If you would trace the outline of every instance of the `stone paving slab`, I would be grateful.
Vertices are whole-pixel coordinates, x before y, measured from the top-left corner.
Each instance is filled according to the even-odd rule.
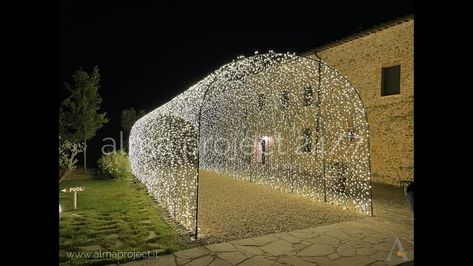
[[[126,265],[131,266],[150,266],[159,265],[174,266],[176,265],[174,256],[172,254],[168,255],[165,255],[154,258],[151,258],[143,260],[133,261],[126,264]]]
[[[219,258],[231,264],[232,265],[236,265],[241,262],[248,258],[240,252],[218,252],[217,254],[218,258]]]
[[[266,245],[261,247],[262,250],[267,254],[274,256],[279,256],[284,254],[289,255],[290,252],[291,254],[291,251],[294,251],[292,244],[283,240],[275,240],[275,241]]]
[[[353,266],[362,265],[395,265],[405,262],[404,255],[409,260],[413,260],[414,243],[413,238],[413,225],[411,219],[405,219],[402,223],[390,221],[381,217],[367,217],[359,220],[283,233],[278,233],[257,237],[204,246],[177,252],[160,260],[155,259],[142,260],[148,264],[138,264],[134,262],[125,265],[210,265],[214,266],[239,265],[247,266],[284,265],[299,265],[303,266],[314,265],[330,266],[349,265]],[[396,239],[401,243],[402,249],[396,243]],[[393,251],[389,258],[392,249]]]
[[[226,243],[222,243],[205,246],[208,247],[206,248],[212,251],[218,252],[233,251],[237,251],[237,250],[233,244],[227,242]]]

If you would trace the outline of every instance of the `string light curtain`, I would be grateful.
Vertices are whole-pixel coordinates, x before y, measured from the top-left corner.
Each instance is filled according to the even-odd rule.
[[[197,236],[199,169],[206,169],[246,181],[260,183],[275,189],[304,196],[354,209],[365,214],[372,214],[372,199],[370,169],[369,136],[367,116],[359,94],[350,82],[336,70],[322,61],[299,56],[290,53],[282,54],[271,52],[267,54],[257,54],[247,58],[241,57],[222,67],[167,103],[138,120],[131,129],[129,155],[134,175],[145,184],[148,190],[169,213],[177,221],[190,230],[195,230]]]

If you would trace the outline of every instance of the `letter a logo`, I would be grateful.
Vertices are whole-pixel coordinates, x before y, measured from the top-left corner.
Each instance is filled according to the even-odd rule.
[[[386,261],[390,261],[391,259],[392,254],[397,244],[398,248],[398,249],[396,253],[396,256],[404,258],[401,260],[405,261],[409,260],[408,259],[406,255],[406,253],[398,236],[394,242],[393,246]]]

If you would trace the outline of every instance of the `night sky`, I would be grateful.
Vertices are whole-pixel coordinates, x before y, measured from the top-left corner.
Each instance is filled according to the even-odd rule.
[[[66,81],[70,82],[72,74],[80,67],[90,72],[96,64],[101,70],[101,87],[99,91],[103,99],[102,110],[107,112],[110,122],[97,132],[97,137],[88,145],[89,165],[94,166],[104,143],[102,139],[108,137],[119,138],[121,110],[132,107],[149,111],[155,109],[226,63],[240,55],[251,56],[256,50],[263,54],[268,51],[300,53],[371,27],[415,12],[413,1],[345,1],[337,4],[332,1],[282,2],[272,1],[257,3],[253,1],[222,1],[205,5],[200,1],[187,2],[162,0],[146,1],[128,1],[124,3],[117,1],[64,0],[61,4],[60,24],[60,101],[67,97],[67,92],[62,84]]]

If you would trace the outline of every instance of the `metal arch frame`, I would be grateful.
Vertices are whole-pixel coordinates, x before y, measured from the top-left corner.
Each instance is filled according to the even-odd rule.
[[[363,112],[366,123],[366,127],[368,135],[367,141],[368,151],[368,167],[370,190],[370,205],[371,209],[370,212],[372,217],[373,215],[372,183],[371,172],[371,153],[368,114],[367,116],[366,108],[358,91],[351,81],[349,80],[335,68],[324,62],[316,53],[318,60],[307,56],[295,55],[295,57],[279,65],[278,66],[302,59],[312,60],[318,63],[318,90],[320,89],[321,79],[321,68],[322,64],[337,74],[352,87],[358,97],[358,99],[363,107]],[[200,156],[201,134],[201,122],[202,110],[210,90],[215,81],[219,79],[216,75],[211,82],[206,87],[200,103],[198,116],[197,119],[197,166],[196,191],[195,231],[195,239],[198,239],[198,225],[199,195],[200,173]],[[324,203],[327,201],[326,188],[325,163],[325,155],[322,158],[323,168]],[[263,56],[259,54],[237,60],[241,60]],[[318,106],[320,111],[321,103],[318,96]],[[231,65],[227,64],[218,69],[223,69]],[[324,149],[322,153],[322,154],[326,153]],[[326,146],[324,142],[322,146]],[[253,74],[260,73],[258,72]]]
[[[363,106],[363,111],[366,123],[366,125],[368,136],[367,140],[368,150],[368,162],[370,190],[370,198],[371,216],[374,216],[373,211],[373,197],[372,188],[371,167],[371,153],[370,140],[370,136],[369,123],[368,116],[365,105],[364,105],[360,94],[352,82],[348,79],[335,68],[328,64],[324,62],[319,58],[318,61],[324,63],[324,65],[328,66],[330,69],[338,74],[349,84],[350,84],[356,93],[360,102]],[[314,60],[313,58],[302,56],[303,57]],[[319,57],[317,54],[315,56]]]

